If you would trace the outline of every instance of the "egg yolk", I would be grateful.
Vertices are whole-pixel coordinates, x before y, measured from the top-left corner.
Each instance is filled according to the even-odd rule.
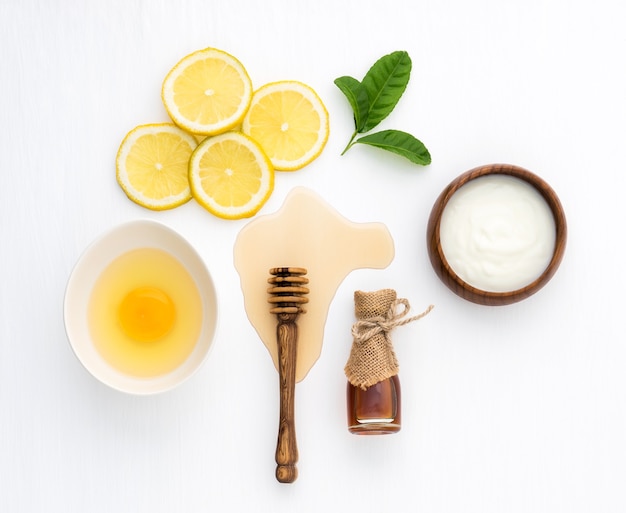
[[[132,290],[126,295],[120,304],[118,314],[121,326],[126,335],[135,341],[148,342],[156,341],[168,333],[173,327],[176,316],[174,304],[168,295],[158,288],[146,286]]]

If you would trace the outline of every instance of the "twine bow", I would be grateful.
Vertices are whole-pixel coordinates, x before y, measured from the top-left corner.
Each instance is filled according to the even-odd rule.
[[[389,333],[393,328],[404,325],[422,318],[430,312],[434,306],[430,305],[425,311],[415,316],[408,318],[404,318],[410,310],[410,305],[407,299],[400,298],[393,301],[386,315],[374,317],[357,321],[352,327],[352,335],[355,342],[364,342],[379,333]],[[403,310],[396,312],[398,305],[403,305]]]

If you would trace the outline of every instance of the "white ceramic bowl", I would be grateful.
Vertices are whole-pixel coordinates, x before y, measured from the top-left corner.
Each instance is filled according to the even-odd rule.
[[[203,261],[189,242],[176,232],[162,224],[149,220],[138,220],[122,224],[101,235],[83,253],[72,271],[66,289],[64,301],[64,318],[66,331],[71,347],[81,363],[92,375],[103,383],[122,392],[141,395],[160,393],[176,387],[192,375],[202,365],[209,353],[217,327],[218,313],[216,292],[212,278]],[[154,377],[144,378],[123,373],[113,367],[103,358],[94,345],[88,323],[88,307],[92,291],[96,281],[105,268],[117,257],[131,250],[139,248],[154,248],[164,250],[179,260],[194,280],[201,297],[203,315],[200,332],[190,355],[182,364],[169,373]]]

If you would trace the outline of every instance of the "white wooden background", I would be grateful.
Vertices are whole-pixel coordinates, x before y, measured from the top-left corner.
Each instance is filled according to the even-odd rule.
[[[626,511],[626,338],[624,334],[624,210],[626,118],[625,13],[620,0],[548,0],[294,1],[0,0],[0,459],[0,512],[30,512],[413,511],[433,513],[606,513]],[[256,87],[273,80],[298,79],[315,87],[331,115],[331,135],[323,156],[302,171],[277,175],[275,192],[261,213],[276,212],[291,188],[304,185],[318,192],[347,218],[357,222],[384,221],[395,239],[397,257],[388,269],[355,271],[342,283],[330,307],[321,358],[296,391],[300,478],[292,485],[281,485],[273,478],[278,406],[277,373],[246,317],[231,254],[234,238],[246,222],[217,220],[193,202],[171,212],[153,213],[128,201],[114,180],[114,158],[122,137],[137,124],[167,120],[160,98],[161,79],[180,57],[208,45],[224,49],[244,62]],[[154,218],[179,231],[198,249],[215,278],[222,315],[213,352],[203,369],[180,388],[156,397],[130,397],[106,388],[85,372],[71,352],[64,332],[62,306],[65,283],[78,256],[94,238],[117,223],[138,218]],[[500,308],[480,307],[457,298],[440,283],[429,265],[425,245],[425,224],[435,198],[447,183],[466,169],[492,162],[514,163],[541,175],[559,194],[569,221],[569,242],[561,268],[546,289],[522,303]],[[343,366],[349,352],[354,290],[393,287],[418,310],[436,304],[430,316],[393,332],[403,387],[403,430],[392,437],[355,437],[346,432]],[[408,130],[426,143],[433,156],[433,165],[422,169],[375,149],[356,147],[339,156],[353,129],[350,108],[332,80],[345,73],[360,78],[380,55],[400,49],[408,50],[414,64],[411,82],[397,109],[380,127]]]

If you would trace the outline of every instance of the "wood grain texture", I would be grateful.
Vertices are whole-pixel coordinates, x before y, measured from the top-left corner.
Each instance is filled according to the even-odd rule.
[[[276,477],[279,482],[286,483],[291,483],[296,480],[298,474],[296,464],[298,460],[298,452],[295,425],[295,376],[297,352],[297,325],[295,321],[298,314],[279,314],[279,323],[277,327],[277,337],[279,360],[280,411],[278,437],[275,459],[277,464],[276,471]]]
[[[277,465],[275,474],[278,481],[282,483],[292,483],[297,479],[298,473],[296,465],[298,460],[298,452],[295,425],[295,392],[298,340],[298,327],[296,322],[299,315],[304,312],[303,305],[307,303],[309,290],[305,285],[308,284],[307,269],[299,267],[279,267],[270,269],[268,300],[271,306],[270,312],[276,315],[278,322],[276,333],[278,356],[279,388],[280,400],[278,437],[275,458]]]
[[[564,254],[567,238],[567,224],[563,208],[558,197],[552,188],[541,178],[535,174],[523,168],[508,164],[491,164],[474,168],[462,174],[452,181],[441,193],[435,202],[430,214],[427,226],[427,245],[429,258],[435,272],[444,284],[453,292],[464,299],[478,304],[490,306],[501,306],[515,303],[525,299],[536,293],[548,283],[558,269]],[[526,286],[517,290],[504,292],[489,292],[474,287],[462,280],[454,271],[448,263],[442,249],[440,235],[440,224],[442,214],[449,200],[456,191],[471,180],[484,176],[496,174],[506,175],[521,179],[533,186],[545,200],[553,214],[556,231],[556,241],[553,257],[544,272],[535,280]]]

